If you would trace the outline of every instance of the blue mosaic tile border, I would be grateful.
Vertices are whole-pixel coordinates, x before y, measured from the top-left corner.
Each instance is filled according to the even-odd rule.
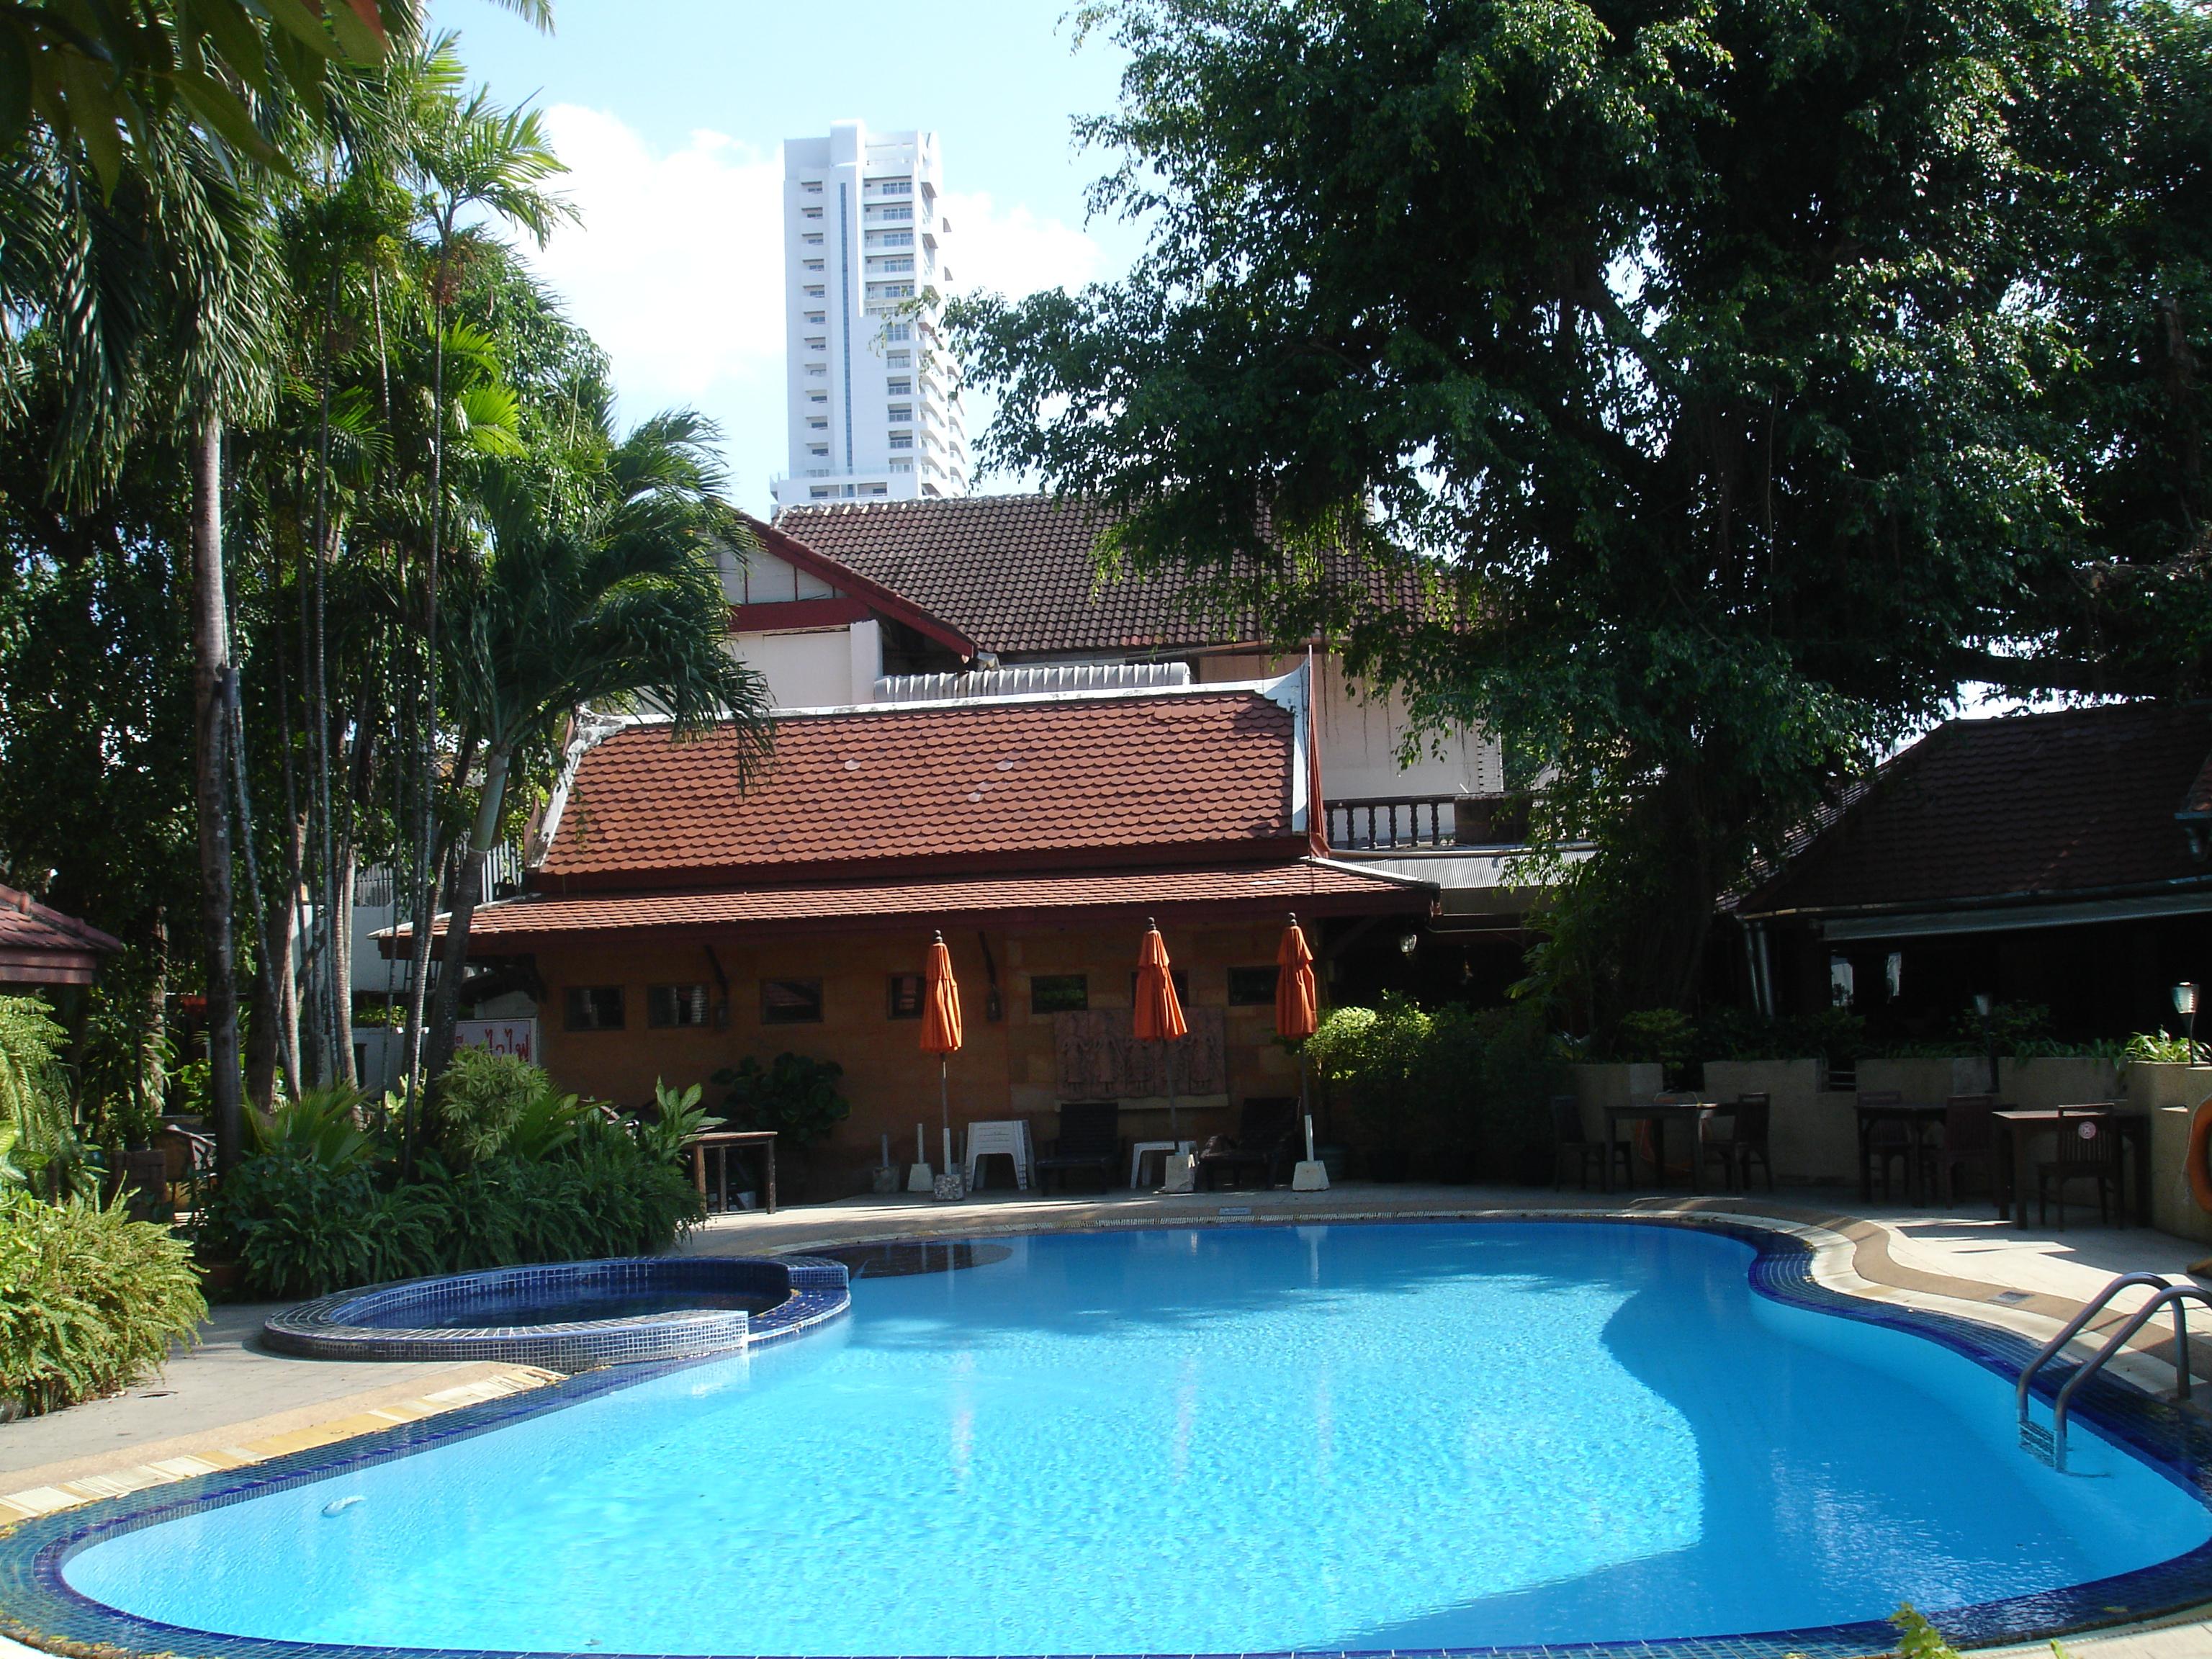
[[[264,1340],[277,1351],[317,1358],[398,1360],[493,1359],[572,1373],[605,1366],[706,1357],[781,1336],[843,1310],[849,1300],[845,1267],[823,1258],[641,1257],[526,1266],[403,1281],[339,1292],[293,1308],[264,1322]],[[585,1321],[456,1325],[453,1319],[475,1312],[513,1314],[518,1304],[556,1304],[591,1292],[638,1295],[688,1291],[742,1297],[757,1309],[697,1309]]]
[[[231,1636],[167,1625],[112,1609],[74,1591],[61,1577],[69,1558],[106,1537],[458,1441],[708,1362],[691,1358],[622,1365],[343,1443],[59,1512],[0,1529],[0,1635],[73,1659],[164,1659],[185,1652],[201,1659],[556,1659],[556,1656],[477,1650],[368,1648]],[[1803,1237],[1738,1218],[1693,1213],[1631,1215],[1549,1212],[1404,1218],[1419,1222],[1519,1222],[1674,1226],[1730,1237],[1755,1249],[1749,1279],[1755,1291],[1785,1304],[1897,1329],[1936,1341],[2009,1381],[2037,1349],[2028,1340],[1967,1319],[1855,1297],[1817,1282],[1814,1249]],[[2212,1601],[2212,1544],[2147,1569],[2057,1590],[1943,1612],[1944,1632],[1961,1646],[2033,1640],[2149,1618]],[[1370,1653],[1323,1650],[1239,1656],[1234,1659],[1859,1659],[1893,1649],[1896,1632],[1884,1621],[1707,1638]],[[2212,1509],[2212,1427],[2100,1372],[2083,1387],[2075,1413]],[[772,1334],[789,1334],[844,1310],[844,1265],[824,1259],[788,1255],[792,1295],[774,1314],[787,1316]],[[2047,1403],[2073,1370],[2055,1363],[2039,1377],[2036,1394]],[[1094,1656],[1094,1659],[1231,1659],[1231,1656]],[[789,1656],[716,1656],[714,1659],[793,1659]],[[1275,1218],[1238,1218],[1243,1224],[1276,1224]],[[588,1659],[666,1659],[594,1653]],[[1392,1224],[1382,1218],[1340,1224]]]

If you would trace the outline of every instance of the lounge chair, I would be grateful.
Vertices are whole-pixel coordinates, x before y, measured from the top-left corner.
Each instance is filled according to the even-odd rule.
[[[1249,1097],[1243,1103],[1238,1132],[1232,1140],[1217,1137],[1197,1159],[1195,1186],[1212,1191],[1224,1176],[1235,1181],[1255,1176],[1270,1188],[1278,1184],[1284,1166],[1296,1162],[1295,1141],[1300,1135],[1297,1098],[1287,1097]]]
[[[1592,1140],[1584,1137],[1578,1097],[1570,1094],[1551,1097],[1551,1108],[1555,1142],[1554,1188],[1563,1183],[1565,1168],[1571,1159],[1579,1166],[1579,1185],[1589,1187],[1594,1170],[1601,1178],[1607,1174],[1608,1158],[1618,1158],[1623,1187],[1632,1185],[1632,1144],[1626,1139]]]
[[[1121,1154],[1120,1106],[1115,1099],[1060,1102],[1058,1134],[1033,1164],[1041,1193],[1049,1191],[1052,1176],[1059,1175],[1064,1192],[1065,1179],[1069,1171],[1095,1171],[1102,1193],[1109,1187]]]

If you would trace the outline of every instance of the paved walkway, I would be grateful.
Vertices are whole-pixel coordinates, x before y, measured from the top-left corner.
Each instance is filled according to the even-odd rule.
[[[957,1205],[901,1195],[719,1217],[696,1231],[683,1248],[694,1255],[766,1254],[887,1237],[1306,1218],[1318,1221],[1535,1209],[1717,1209],[1827,1229],[1852,1240],[1851,1287],[1862,1293],[1959,1312],[2045,1336],[2115,1273],[2137,1270],[2179,1274],[2203,1255],[2203,1247],[2147,1230],[2021,1231],[1970,1205],[1951,1213],[1860,1204],[1839,1189],[1712,1198],[1442,1187],[1347,1185],[1328,1194],[1232,1193],[1166,1196],[1141,1192],[1070,1197],[985,1192]],[[547,1375],[513,1366],[318,1361],[272,1353],[257,1341],[268,1307],[234,1305],[219,1310],[203,1328],[200,1346],[173,1357],[161,1380],[107,1399],[0,1429],[0,1515],[46,1508],[319,1443],[531,1385]],[[2212,1622],[2196,1621],[2069,1642],[2074,1659],[2212,1659]],[[2151,1386],[2172,1373],[2141,1360],[2128,1370]],[[0,1638],[0,1656],[28,1652]]]

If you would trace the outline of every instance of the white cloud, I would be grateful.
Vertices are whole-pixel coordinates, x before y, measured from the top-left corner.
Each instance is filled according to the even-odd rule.
[[[567,299],[573,317],[612,355],[626,407],[641,411],[669,402],[710,402],[732,382],[758,388],[781,405],[783,356],[781,162],[721,133],[698,131],[683,149],[657,155],[636,132],[611,113],[557,104],[545,115],[554,147],[570,170],[560,186],[580,214],[580,223],[562,228],[534,261],[545,279]]]
[[[545,112],[550,140],[569,171],[559,186],[580,213],[580,222],[560,228],[544,250],[522,250],[578,323],[609,352],[625,419],[681,404],[698,408],[723,427],[738,501],[764,511],[769,477],[787,465],[781,157],[718,131],[696,131],[682,149],[661,152],[611,112],[561,103]],[[1085,230],[979,193],[947,193],[942,207],[953,223],[946,253],[958,291],[993,290],[1017,296],[1054,286],[1074,287],[1101,274],[1105,252]],[[990,411],[970,398],[970,423],[979,428]]]
[[[1085,230],[1054,219],[1040,218],[1021,204],[1001,210],[988,192],[945,193],[941,211],[951,222],[946,254],[960,292],[991,290],[1015,298],[1050,288],[1075,288],[1097,276],[1104,261],[1103,250]]]

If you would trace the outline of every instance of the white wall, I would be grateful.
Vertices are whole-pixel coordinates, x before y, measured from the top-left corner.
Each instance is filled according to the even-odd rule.
[[[1410,725],[1402,699],[1396,696],[1370,698],[1353,694],[1338,659],[1327,656],[1318,659],[1320,693],[1316,702],[1322,798],[1331,799],[1397,796],[1448,796],[1499,793],[1504,787],[1502,760],[1498,744],[1478,732],[1466,732],[1425,743],[1424,755],[1410,767],[1401,767],[1397,749]],[[1295,661],[1255,655],[1206,656],[1196,662],[1197,678],[1203,683],[1261,678],[1295,665]]]
[[[779,708],[817,708],[844,706],[867,700],[872,690],[872,676],[855,686],[854,675],[855,655],[851,628],[842,627],[797,632],[744,632],[731,635],[731,651],[766,678],[775,705]]]

